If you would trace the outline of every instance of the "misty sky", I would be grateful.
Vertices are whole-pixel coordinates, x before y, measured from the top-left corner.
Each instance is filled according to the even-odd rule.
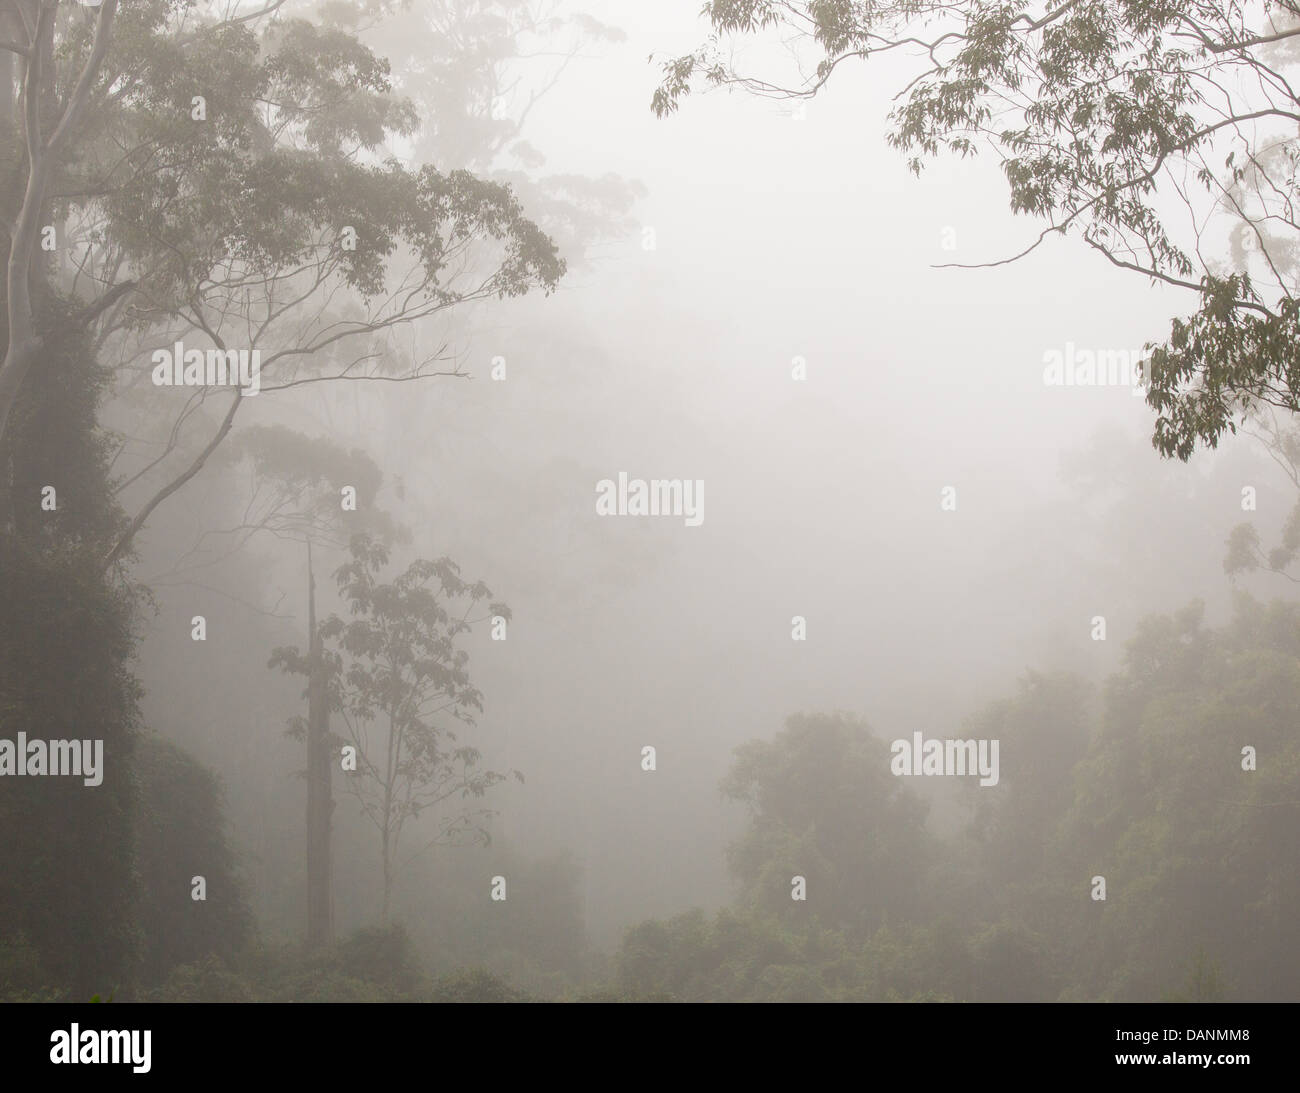
[[[641,232],[602,246],[549,297],[489,306],[463,348],[472,379],[405,394],[367,390],[338,424],[338,440],[365,446],[406,488],[401,516],[418,529],[415,554],[450,553],[510,603],[516,617],[504,646],[477,632],[471,644],[487,758],[523,770],[528,782],[499,789],[502,832],[525,852],[570,851],[583,866],[591,940],[608,945],[628,922],[727,899],[723,848],[743,818],[717,794],[733,746],[774,733],[791,712],[842,708],[863,714],[883,738],[950,732],[1030,667],[1069,667],[1093,678],[1114,667],[1138,617],[1201,596],[1221,610],[1229,587],[1222,573],[1223,537],[1241,518],[1237,491],[1248,482],[1261,488],[1260,524],[1279,521],[1290,502],[1264,459],[1242,443],[1182,465],[1163,464],[1150,446],[1151,410],[1126,388],[1045,388],[1043,354],[1053,348],[1134,349],[1161,337],[1189,300],[1111,267],[1077,241],[1056,240],[1020,263],[988,270],[933,270],[932,263],[1004,259],[1031,241],[1042,226],[1007,213],[1004,183],[992,159],[930,166],[918,181],[884,140],[889,66],[844,70],[798,121],[787,104],[718,92],[689,99],[671,119],[655,120],[648,107],[659,71],[647,55],[675,56],[700,42],[699,0],[583,6],[629,36],[578,61],[529,118],[528,140],[547,155],[547,171],[622,175],[647,187],[634,218],[655,232],[655,250],[643,250]],[[705,480],[705,522],[601,520],[594,511],[595,482],[618,475]],[[1186,536],[1191,542],[1157,585],[1136,583],[1125,558]],[[1154,543],[1151,511],[1112,507],[1102,484],[1131,476],[1161,509]],[[295,405],[283,398],[256,411],[297,426]],[[1090,616],[1105,613],[1112,631],[1104,648],[1087,637]],[[658,772],[647,778],[637,764],[644,743],[658,748]],[[495,355],[508,357],[509,380],[492,384],[486,372]],[[300,573],[286,570],[276,589],[301,599]],[[791,616],[808,617],[809,641],[790,641]],[[940,512],[941,487],[958,488],[958,512]],[[248,672],[265,671],[265,650],[247,650]],[[791,382],[791,360],[806,358],[808,381]],[[1083,471],[1072,483],[1060,473],[1064,453]],[[219,746],[202,755],[221,771]],[[154,679],[148,703],[165,702]]]

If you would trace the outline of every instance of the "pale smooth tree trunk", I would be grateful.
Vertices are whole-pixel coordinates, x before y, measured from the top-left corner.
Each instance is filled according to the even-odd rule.
[[[21,21],[25,31],[15,39],[24,49],[22,70],[21,127],[25,147],[27,176],[21,204],[14,217],[6,269],[7,344],[0,365],[0,438],[5,435],[13,406],[40,349],[30,291],[37,253],[37,242],[47,208],[52,163],[79,122],[104,60],[118,0],[103,0],[99,10],[92,47],[60,117],[48,137],[41,131],[41,98],[53,84],[54,24],[58,5],[50,0],[19,0],[28,19]]]

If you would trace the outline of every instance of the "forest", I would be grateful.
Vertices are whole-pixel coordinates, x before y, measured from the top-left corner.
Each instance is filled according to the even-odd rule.
[[[0,413],[0,1002],[1288,1002],[1300,996],[1300,84],[1300,6],[1294,2],[912,0],[387,0],[0,0],[0,240],[6,248]]]

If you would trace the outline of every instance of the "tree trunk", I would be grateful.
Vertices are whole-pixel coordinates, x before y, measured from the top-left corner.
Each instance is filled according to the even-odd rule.
[[[386,925],[388,921],[392,880],[390,834],[392,823],[392,793],[390,776],[383,788],[383,819],[381,831],[383,877],[383,892],[381,912],[381,922]],[[391,742],[388,769],[391,770]]]
[[[44,2],[35,7],[35,20],[28,33],[17,38],[27,51],[22,69],[23,92],[21,98],[22,131],[27,154],[27,175],[21,202],[12,220],[7,268],[6,301],[9,339],[0,367],[0,437],[4,437],[21,385],[36,359],[41,345],[36,333],[29,281],[38,266],[37,240],[44,221],[52,161],[81,118],[104,60],[118,0],[101,0],[91,50],[52,132],[46,137],[40,123],[42,93],[52,94],[54,86],[54,25],[58,5]]]
[[[383,807],[381,832],[383,879],[383,894],[381,912],[381,923],[388,924],[392,883],[392,842],[393,814],[392,809],[394,770],[392,746],[393,741],[392,722],[390,715],[386,768],[386,777],[383,789]]]
[[[15,99],[14,78],[14,54],[7,50],[0,50],[0,124],[7,128],[13,124]],[[12,15],[7,11],[0,15],[0,33],[4,33],[7,37],[12,33]],[[18,35],[14,35],[16,41]]]
[[[389,829],[385,826],[382,833],[383,881],[383,891],[381,911],[381,923],[387,925],[389,916],[391,885],[391,872],[389,838]]]
[[[329,718],[322,643],[316,623],[315,588],[310,542],[308,542],[309,622],[310,670],[308,688],[307,749],[307,942],[309,949],[329,945],[333,939],[331,884],[331,853],[332,773],[329,744]]]

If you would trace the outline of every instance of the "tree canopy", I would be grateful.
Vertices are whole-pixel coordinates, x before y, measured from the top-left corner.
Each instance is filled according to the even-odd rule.
[[[1296,211],[1296,163],[1300,150],[1300,100],[1293,84],[1300,36],[1300,7],[1290,0],[1178,3],[1161,0],[1077,0],[1007,3],[1001,0],[708,0],[703,13],[713,33],[700,49],[667,61],[651,106],[660,117],[671,113],[698,86],[736,88],[762,97],[811,98],[825,92],[843,66],[892,56],[901,65],[887,138],[917,172],[935,156],[993,154],[1001,164],[1011,209],[1044,224],[1027,247],[981,264],[1020,259],[1057,235],[1073,236],[1117,267],[1194,294],[1194,310],[1175,321],[1163,342],[1153,339],[1146,381],[1148,403],[1156,415],[1152,444],[1164,455],[1187,460],[1199,444],[1213,447],[1254,411],[1269,407],[1300,411],[1300,224]],[[737,57],[736,42],[777,37],[790,46],[791,64],[785,71],[749,71]]]

